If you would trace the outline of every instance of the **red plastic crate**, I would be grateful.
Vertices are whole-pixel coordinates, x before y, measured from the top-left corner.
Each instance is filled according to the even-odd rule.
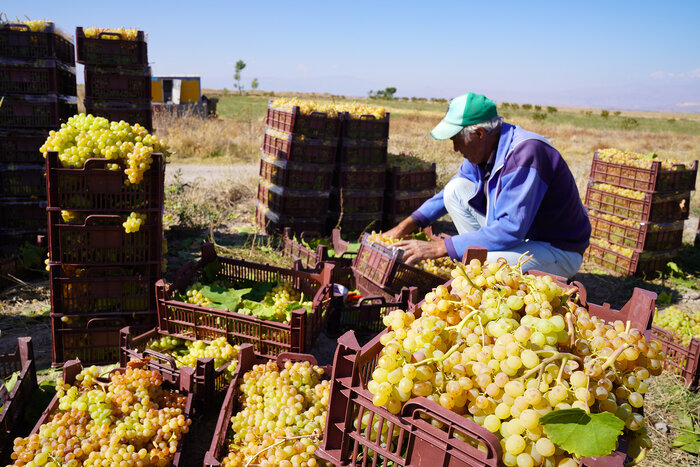
[[[384,212],[391,216],[403,215],[404,218],[411,214],[421,206],[424,202],[432,197],[435,193],[433,189],[424,189],[426,190],[392,191],[388,191],[385,200],[385,205]]]
[[[677,255],[678,249],[664,251],[644,252],[634,251],[632,257],[628,257],[621,254],[598,245],[591,244],[585,253],[584,260],[590,261],[607,270],[623,275],[629,275],[654,274],[658,271],[664,271],[668,262],[673,260]]]
[[[324,164],[334,164],[336,158],[337,148],[337,138],[315,138],[311,137],[300,140],[298,136],[290,133],[283,139],[269,133],[265,133],[263,141],[262,152],[278,159],[291,161],[301,163]]]
[[[26,231],[31,230],[37,233],[45,233],[47,228],[46,205],[45,201],[30,200],[26,198],[0,198],[0,232],[13,231]]]
[[[260,179],[258,186],[258,201],[266,206],[274,212],[289,216],[320,217],[325,217],[328,210],[328,202],[329,192],[318,190],[294,190],[268,183]]]
[[[346,113],[342,114],[342,120],[341,133],[343,138],[369,140],[387,140],[389,137],[389,125],[390,115],[387,111],[384,118],[378,119],[372,115],[363,115],[357,118],[352,117]]]
[[[0,87],[5,93],[22,94],[60,94],[72,96],[77,96],[75,68],[67,66],[56,60],[25,60],[4,58],[0,60]]]
[[[86,113],[105,118],[111,121],[124,121],[132,125],[138,123],[150,132],[152,131],[152,110],[150,100],[144,100],[140,102],[111,101],[86,98],[84,99]]]
[[[98,38],[86,38],[82,27],[76,27],[76,43],[77,59],[78,63],[87,65],[132,66],[148,66],[147,49],[147,45],[143,31],[138,31],[136,40],[127,40],[122,38],[121,34],[112,32],[103,32],[99,34]]]
[[[387,147],[388,143],[386,139],[382,140],[356,140],[348,138],[342,138],[339,145],[337,163],[341,165],[378,165],[385,166],[387,159]]]
[[[318,138],[338,138],[340,133],[341,117],[329,117],[326,113],[314,112],[309,115],[301,114],[298,106],[294,106],[290,111],[281,110],[268,107],[266,118],[266,126],[283,132]],[[271,105],[272,101],[268,104]]]
[[[0,167],[0,197],[30,197],[36,200],[46,200],[46,184],[44,167],[41,165],[5,165]]]
[[[278,213],[271,210],[263,203],[258,201],[256,205],[256,225],[264,231],[268,233],[281,233],[285,227],[289,227],[293,232],[314,231],[322,233],[326,231],[326,218],[325,214],[320,217],[303,217],[291,216]]]
[[[328,218],[328,230],[337,228],[344,232],[351,234],[357,234],[358,236],[367,231],[378,230],[381,228],[382,213],[378,212],[341,213],[330,211]]]
[[[45,142],[48,136],[48,130],[40,130],[2,129],[0,132],[0,164],[31,164],[29,165],[45,164],[43,156],[39,149]]]
[[[625,197],[619,194],[610,193],[597,189],[591,181],[586,192],[585,204],[588,209],[643,222],[664,223],[687,219],[689,215],[690,191],[673,193],[645,193],[645,199],[639,200]]]
[[[83,168],[63,168],[57,152],[49,151],[46,158],[47,192],[49,207],[73,211],[107,212],[122,211],[133,211],[151,209],[161,211],[163,207],[164,193],[164,177],[165,167],[161,154],[153,154],[151,168],[145,172],[142,181],[138,184],[125,184],[128,178],[123,169],[110,171],[106,166],[115,162],[107,159],[88,159]]]
[[[138,232],[126,233],[122,224],[128,216],[128,212],[121,215],[111,214],[90,214],[83,223],[67,224],[62,221],[60,209],[48,207],[50,264],[89,266],[131,266],[149,264],[161,264],[163,231],[160,213],[149,213],[147,222],[141,226]]]
[[[295,241],[293,237],[291,228],[287,227],[283,233],[283,254],[292,258],[300,260],[302,267],[312,269],[322,267],[324,262],[330,263],[334,265],[331,281],[348,287],[353,288],[353,276],[351,266],[352,260],[357,253],[346,251],[341,251],[347,246],[347,242],[342,241],[340,234],[340,230],[334,229],[332,233],[332,242],[335,252],[335,256],[330,256],[327,245],[318,245],[315,251],[311,250],[300,242],[308,237],[313,238],[318,238],[323,237],[320,233],[314,232],[301,232],[300,237],[301,241]]]
[[[680,221],[665,224],[645,223],[640,223],[635,226],[631,226],[608,220],[599,217],[594,214],[589,214],[592,229],[591,237],[604,239],[611,243],[640,251],[647,250],[668,250],[682,247],[682,241],[684,222]]]
[[[298,163],[281,159],[262,153],[261,158],[259,175],[261,180],[265,180],[271,184],[294,190],[315,190],[328,191],[330,188],[333,170],[333,165],[329,164],[314,164]]]
[[[77,113],[77,99],[73,96],[58,96],[54,94],[34,95],[26,94],[22,95],[8,94],[4,98],[0,111],[0,127],[11,128],[36,128],[40,129],[53,128],[57,129],[61,124]]]
[[[655,325],[652,328],[652,338],[659,341],[662,345],[662,352],[665,356],[660,360],[665,370],[680,376],[691,389],[696,391],[700,386],[700,339],[696,338],[692,338],[688,346],[684,346],[674,338],[673,333]]]
[[[361,189],[349,189],[332,187],[329,199],[329,207],[330,211],[347,214],[376,213],[382,211],[384,206],[384,189],[365,190]],[[342,229],[347,231],[349,229]]]
[[[105,99],[112,99],[124,101],[142,101],[151,99],[151,71],[148,66],[133,68],[106,66],[96,66],[86,65],[84,70],[85,84],[85,98],[98,100]]]
[[[383,190],[386,182],[386,168],[382,165],[341,165],[337,167],[333,177],[333,185],[345,189],[368,190]]]
[[[40,32],[32,32],[27,24],[3,23],[0,27],[0,57],[23,59],[57,59],[71,66],[75,66],[75,46],[71,40],[55,27],[54,23],[47,24],[45,30]]]
[[[256,363],[252,355],[248,352],[239,359],[239,367],[237,368],[235,377],[229,386],[217,420],[209,450],[205,453],[204,462],[204,467],[219,467],[223,459],[227,454],[227,440],[232,417],[239,411],[239,400],[240,392],[239,387],[243,380],[245,373],[251,370]],[[289,361],[293,362],[308,361],[317,366],[317,361],[313,355],[301,353],[290,353],[286,352],[276,356],[276,361],[280,369],[284,367],[285,362]],[[330,375],[330,367],[325,366],[325,375]]]
[[[405,168],[398,166],[391,166],[387,168],[387,190],[391,191],[426,190],[435,190],[437,182],[436,168],[436,164],[433,163],[426,167],[419,167]]]
[[[597,182],[648,192],[663,191],[687,191],[694,190],[697,176],[698,161],[693,161],[690,168],[676,166],[669,170],[662,169],[660,161],[653,161],[648,169],[602,161],[598,156],[598,151],[595,150],[591,167],[590,178]]]
[[[270,359],[283,352],[303,352],[309,350],[324,326],[331,300],[331,280],[333,265],[326,264],[321,271],[313,272],[282,268],[235,259],[217,256],[213,244],[202,244],[202,259],[198,262],[190,262],[178,271],[172,284],[166,287],[163,281],[159,280],[156,285],[159,329],[177,337],[211,340],[223,336],[231,343],[249,343],[254,344],[256,355]],[[265,282],[284,280],[290,282],[295,289],[303,292],[306,297],[313,297],[312,313],[307,313],[305,309],[293,311],[290,322],[286,323],[264,320],[253,316],[191,304],[174,299],[175,292],[184,292],[189,285],[200,280],[201,269],[216,260],[222,265],[217,277],[228,282],[235,282],[244,279]]]

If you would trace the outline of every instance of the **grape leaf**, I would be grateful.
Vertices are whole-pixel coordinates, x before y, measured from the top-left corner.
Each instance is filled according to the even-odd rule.
[[[242,305],[238,312],[244,314],[257,317],[264,320],[278,321],[281,322],[283,317],[278,316],[275,310],[271,306],[264,303],[248,300],[243,300]]]
[[[9,395],[17,382],[19,378],[20,372],[14,372],[11,376],[5,383],[5,388],[7,392],[8,396]]]
[[[212,282],[216,280],[222,268],[221,262],[217,259],[203,266],[201,269],[202,278],[204,282]]]
[[[229,289],[214,284],[201,287],[200,293],[205,297],[212,301],[211,308],[224,309],[231,311],[236,311],[240,304],[246,294],[250,293],[252,289],[248,288],[240,289]]]
[[[277,281],[265,282],[261,282],[248,279],[244,279],[237,282],[236,285],[237,288],[247,288],[251,290],[243,298],[254,301],[262,301],[267,293],[277,285]]]
[[[615,448],[617,439],[624,429],[624,422],[611,413],[606,412],[595,414],[589,414],[578,408],[554,410],[539,419],[549,439],[566,451],[579,457],[602,456],[609,455]]]

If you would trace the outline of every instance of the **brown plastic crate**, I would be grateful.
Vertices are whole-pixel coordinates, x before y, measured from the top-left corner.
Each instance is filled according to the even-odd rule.
[[[382,211],[384,206],[384,192],[383,188],[370,190],[366,189],[349,189],[332,187],[329,199],[329,210],[340,213],[349,214],[376,213]],[[348,231],[350,229],[342,229]]]
[[[0,57],[23,59],[57,59],[71,66],[75,66],[75,47],[72,41],[65,36],[56,28],[54,23],[49,23],[43,32],[32,32],[27,24],[3,23],[0,27]]]
[[[389,191],[425,190],[426,189],[435,190],[437,182],[436,168],[436,164],[433,163],[426,167],[421,167],[405,168],[397,166],[392,166],[387,168],[387,179],[386,186]]]
[[[2,58],[0,62],[0,87],[5,93],[22,94],[60,94],[72,96],[77,96],[75,68],[67,66],[56,60],[23,60]]]
[[[46,209],[46,202],[24,198],[0,198],[0,231],[26,231],[31,230],[37,233],[45,233],[47,228]]]
[[[294,190],[269,183],[263,180],[259,180],[258,187],[258,201],[266,206],[272,211],[288,216],[321,217],[325,217],[328,210],[329,191],[316,190]]]
[[[239,411],[239,387],[243,380],[245,373],[251,370],[256,363],[253,355],[249,352],[243,353],[243,345],[236,374],[227,391],[217,420],[209,450],[205,453],[203,466],[208,467],[219,467],[223,459],[227,454],[227,440],[232,417]],[[289,361],[293,362],[308,361],[313,365],[317,365],[317,361],[314,356],[310,354],[285,352],[276,356],[275,360],[280,368],[284,367],[285,362]],[[325,365],[325,376],[330,377],[330,367]]]
[[[601,218],[593,214],[589,214],[592,229],[591,237],[604,239],[611,243],[640,251],[647,250],[668,250],[682,247],[682,241],[684,222],[680,221],[666,224],[640,223],[635,226],[626,225]]]
[[[301,114],[298,106],[294,106],[291,111],[286,111],[272,108],[268,106],[266,118],[265,122],[266,126],[283,132],[296,134],[316,138],[338,138],[340,133],[341,121],[341,117],[329,117],[326,113],[314,112],[309,115]],[[272,101],[268,104],[271,105]]]
[[[268,233],[281,233],[285,227],[289,227],[293,232],[316,231],[322,233],[326,231],[326,218],[325,214],[319,217],[301,217],[284,215],[271,210],[263,203],[258,201],[256,205],[256,225]]]
[[[298,163],[281,159],[262,153],[261,158],[259,175],[261,179],[278,186],[294,190],[315,190],[328,191],[330,188],[333,169],[333,165],[329,164],[314,164]]]
[[[328,218],[328,230],[337,228],[344,232],[351,234],[357,234],[358,236],[367,231],[377,230],[381,229],[382,212],[341,213],[330,211]]]
[[[19,196],[26,197],[31,197],[38,200],[46,199],[46,185],[44,167],[40,165],[6,165],[0,167],[0,197],[15,197]]]
[[[59,96],[55,94],[33,95],[25,94],[21,95],[9,94],[4,96],[4,98],[0,111],[0,127],[11,128],[33,128],[38,129],[53,128],[57,129],[61,124],[77,113],[77,99],[73,96]]]
[[[386,170],[384,166],[380,164],[376,165],[344,165],[340,164],[336,169],[333,176],[333,185],[337,187],[345,189],[368,190],[384,190],[386,179]]]
[[[340,230],[334,229],[332,235],[332,243],[334,246],[335,256],[330,256],[327,245],[319,245],[314,252],[299,241],[295,241],[293,237],[291,228],[288,227],[283,230],[283,255],[288,256],[301,261],[302,267],[312,269],[322,267],[326,262],[334,265],[333,273],[331,278],[331,282],[354,288],[351,264],[356,253],[347,251],[340,252],[342,248],[341,242],[347,245],[340,237]],[[324,236],[315,232],[307,232],[305,231],[300,234],[301,241],[306,237],[319,238]]]
[[[690,388],[688,389],[695,390],[700,388],[700,339],[696,338],[692,338],[688,346],[683,345],[675,339],[673,333],[655,325],[652,325],[652,338],[659,341],[662,345],[662,352],[665,356],[660,360],[665,370],[680,376]]]
[[[63,168],[57,152],[49,151],[46,158],[47,192],[49,207],[73,211],[107,212],[122,211],[133,211],[151,209],[161,211],[163,207],[164,193],[164,177],[165,167],[161,154],[153,154],[151,168],[145,172],[142,181],[137,184],[125,184],[128,178],[123,169],[110,171],[106,166],[116,162],[106,159],[88,159],[82,168]]]
[[[85,84],[85,98],[98,100],[105,99],[112,99],[126,101],[142,101],[151,99],[151,71],[148,66],[133,68],[106,66],[96,66],[86,65],[84,70]]]
[[[435,193],[433,189],[424,189],[426,190],[388,191],[385,200],[385,205],[384,212],[390,216],[404,215],[404,218],[411,214],[421,206],[424,202],[432,197]]]
[[[154,264],[149,266],[121,267],[105,267],[97,266],[77,268],[58,265],[50,266],[51,307],[52,315],[59,316],[125,314],[143,312],[156,309],[155,284],[160,277],[159,266]]]
[[[648,169],[602,161],[598,156],[598,151],[595,150],[591,167],[590,178],[597,182],[648,192],[663,191],[687,191],[694,190],[697,176],[698,161],[693,161],[692,165],[688,168],[676,165],[673,169],[668,170],[662,169],[660,161],[653,161]]]
[[[340,140],[340,145],[338,152],[337,163],[341,165],[380,165],[385,166],[387,161],[387,147],[388,143],[386,139],[382,140],[357,140],[346,138]]]
[[[265,133],[263,140],[262,152],[278,159],[301,163],[324,164],[334,164],[337,151],[337,138],[305,138],[302,142],[297,135],[289,133],[286,139],[279,138],[269,133]]]
[[[143,31],[138,31],[136,40],[127,40],[122,38],[121,34],[112,32],[103,32],[99,34],[98,38],[86,38],[82,27],[76,27],[76,40],[77,62],[86,65],[107,65],[112,66],[116,65],[127,66],[148,66],[147,45]]]
[[[45,164],[43,156],[39,149],[45,142],[48,136],[48,130],[42,130],[0,129],[0,164],[20,164],[41,165]]]
[[[674,193],[645,193],[644,200],[637,200],[613,193],[609,193],[595,188],[594,182],[589,182],[584,205],[589,209],[642,222],[664,223],[687,219],[689,215],[690,191]]]
[[[236,259],[217,256],[213,244],[204,243],[202,247],[202,259],[197,262],[190,262],[178,271],[172,284],[166,287],[161,279],[156,284],[159,329],[177,337],[211,340],[223,336],[232,344],[250,343],[254,345],[256,355],[270,359],[283,352],[303,352],[310,349],[324,326],[330,305],[332,288],[331,281],[333,265],[325,264],[322,270],[314,272],[283,268]],[[191,304],[173,299],[176,292],[184,292],[189,285],[200,280],[202,267],[216,261],[223,267],[216,277],[231,282],[246,279],[262,282],[281,280],[290,282],[295,289],[303,292],[306,297],[313,297],[312,313],[307,313],[306,309],[294,310],[289,323],[270,321],[234,312]]]
[[[389,137],[389,126],[390,114],[387,112],[384,118],[378,119],[372,115],[363,115],[357,118],[352,117],[346,113],[342,114],[342,120],[341,133],[343,138],[360,140],[387,140]]]
[[[90,214],[82,224],[67,224],[62,221],[60,209],[48,207],[50,264],[69,264],[83,266],[95,265],[108,266],[120,266],[152,264],[160,264],[162,259],[162,245],[163,233],[161,213],[148,213],[147,222],[141,226],[138,232],[126,233],[122,224],[128,216],[128,212],[121,215],[111,214]]]
[[[664,251],[644,252],[634,251],[632,257],[628,257],[619,253],[597,245],[591,244],[585,253],[584,259],[590,261],[607,270],[623,275],[630,275],[653,274],[658,271],[664,271],[667,263],[677,256],[678,249]]]
[[[8,460],[13,448],[13,440],[18,436],[23,435],[26,428],[22,423],[25,410],[31,400],[32,394],[38,386],[35,361],[31,337],[18,337],[17,342],[17,347],[14,352],[0,355],[0,378],[7,379],[15,372],[19,372],[19,376],[13,388],[10,392],[0,412],[0,459]]]
[[[173,384],[164,379],[162,387],[164,389],[177,392],[187,396],[185,408],[183,414],[186,419],[192,419],[193,411],[192,376],[188,369],[183,369],[178,385]],[[63,378],[64,382],[71,385],[75,384],[76,378],[83,368],[82,363],[87,363],[78,359],[66,361],[63,369]],[[52,414],[58,409],[59,403],[59,397],[55,395],[30,434],[38,434],[41,426],[48,421]],[[172,461],[170,467],[179,467],[183,448],[186,435],[180,440]],[[125,368],[117,368],[111,372],[124,372]],[[107,382],[107,378],[100,378],[100,382]]]
[[[123,101],[116,101],[100,100],[85,98],[84,102],[86,113],[105,118],[111,121],[124,121],[132,125],[139,124],[151,133],[152,130],[152,110],[150,100],[134,101],[129,102]]]

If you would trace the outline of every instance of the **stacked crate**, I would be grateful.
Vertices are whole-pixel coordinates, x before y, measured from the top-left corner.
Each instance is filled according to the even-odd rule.
[[[427,200],[435,194],[437,180],[435,163],[429,164],[416,157],[408,155],[396,155],[390,154],[388,160],[383,226],[385,230],[391,229],[421,206]]]
[[[386,181],[386,170],[390,115],[387,113],[382,119],[371,115],[352,116],[344,112],[340,117],[342,122],[341,131],[330,199],[328,223],[330,227],[338,227],[344,232],[358,233],[367,230],[380,230],[384,207],[384,192]]]
[[[27,24],[19,23],[0,23],[0,140],[0,244],[14,248],[25,241],[33,241],[37,235],[46,233],[46,196],[44,174],[44,161],[39,149],[45,141],[50,130],[55,130],[77,111],[75,63],[73,42],[58,30],[53,23],[46,22],[42,31],[32,31]]]
[[[697,160],[690,164],[674,164],[668,167],[665,162],[653,161],[646,163],[635,162],[633,155],[623,163],[614,162],[595,151],[585,200],[592,226],[591,244],[585,255],[586,259],[608,270],[625,275],[640,274],[651,274],[658,270],[664,270],[668,261],[673,260],[682,244],[684,220],[688,218],[691,191],[695,189],[697,170]]]
[[[76,30],[77,48],[77,61],[85,66],[85,105],[86,113],[107,118],[111,121],[125,121],[133,125],[138,123],[145,127],[148,131],[152,131],[151,88],[151,72],[148,64],[146,39],[143,31],[138,31],[134,40],[127,39],[123,33],[102,31],[95,37],[86,37],[84,29],[79,26]]]
[[[329,203],[330,186],[334,168],[340,130],[340,119],[316,112],[310,115],[303,115],[297,105],[288,111],[268,107],[265,132],[261,156],[256,215],[257,224],[264,229],[281,232],[285,226],[296,232],[311,231],[322,233],[325,229]]]
[[[101,364],[117,362],[119,355],[119,330],[127,325],[140,331],[154,326],[156,313],[155,283],[161,276],[161,260],[163,232],[162,222],[164,167],[161,154],[153,154],[153,162],[140,184],[127,185],[124,170],[111,170],[107,159],[88,159],[83,168],[62,168],[57,152],[49,151],[46,162],[48,206],[49,261],[53,347],[53,364],[58,365],[77,357],[83,362]],[[132,212],[146,215],[146,220],[137,232],[126,233],[123,224]]]

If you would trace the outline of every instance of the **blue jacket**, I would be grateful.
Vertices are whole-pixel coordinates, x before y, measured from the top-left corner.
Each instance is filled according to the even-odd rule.
[[[527,239],[547,242],[562,250],[583,253],[588,246],[591,230],[591,225],[583,205],[573,176],[559,152],[543,137],[514,125],[503,123],[492,172],[488,180],[483,181],[484,173],[480,167],[465,160],[454,177],[463,177],[475,183],[476,189],[469,201],[470,206],[487,217],[485,225],[477,231],[454,236],[445,240],[447,250],[451,258],[460,260],[467,246],[473,245],[485,247],[490,251],[506,251]],[[447,213],[442,190],[424,203],[411,216],[420,227],[427,226]],[[483,183],[488,183],[488,195],[484,194]]]

